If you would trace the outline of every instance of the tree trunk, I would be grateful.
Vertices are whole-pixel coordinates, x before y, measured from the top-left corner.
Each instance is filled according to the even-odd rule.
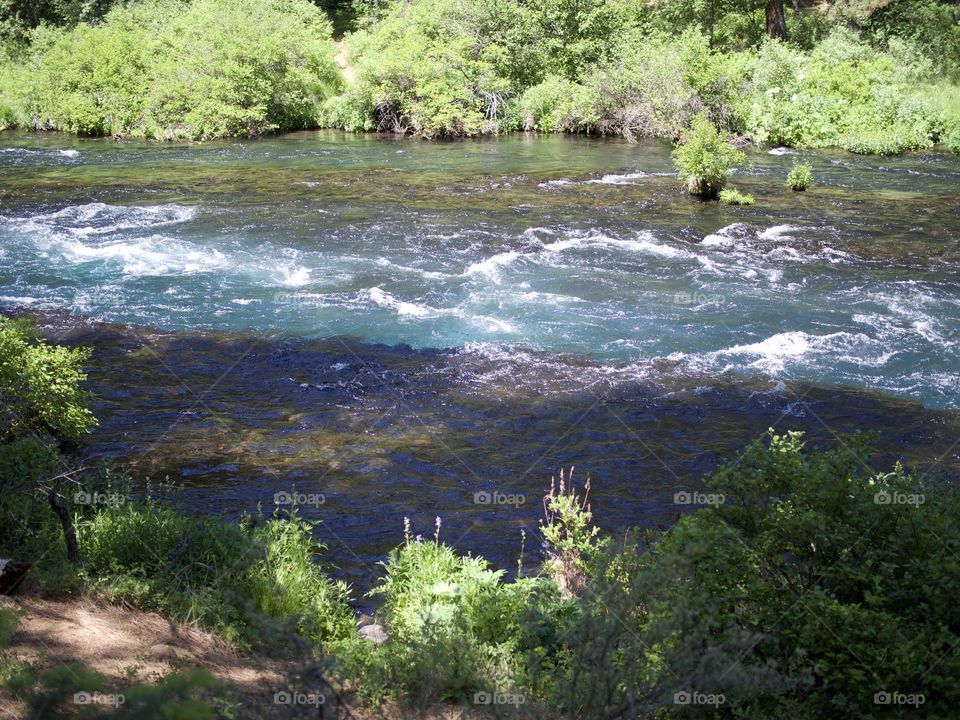
[[[80,566],[80,558],[76,534],[71,515],[62,498],[55,487],[50,489],[48,496],[48,501],[55,514],[58,516],[62,526],[67,552],[69,562],[76,566]]]
[[[766,31],[769,37],[780,40],[788,40],[788,35],[786,25],[783,0],[768,0],[766,6]]]

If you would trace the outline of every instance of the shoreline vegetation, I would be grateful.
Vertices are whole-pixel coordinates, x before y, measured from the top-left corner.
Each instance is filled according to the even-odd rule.
[[[838,147],[864,154],[895,154],[942,145],[960,153],[960,30],[955,3],[932,0],[835,0],[826,3],[725,1],[557,0],[533,4],[518,0],[358,0],[321,7],[304,0],[146,0],[131,3],[6,0],[0,30],[0,128],[50,130],[87,135],[197,141],[321,127],[402,133],[427,138],[458,138],[522,130],[678,140],[700,116],[741,142],[803,148]],[[332,15],[348,33],[335,45]]]
[[[870,468],[870,437],[840,437],[834,447],[808,448],[799,432],[767,433],[685,495],[684,503],[696,507],[667,530],[638,530],[613,539],[595,525],[590,479],[562,472],[546,489],[538,534],[519,537],[516,572],[509,574],[446,544],[441,516],[429,530],[405,522],[369,596],[379,604],[374,617],[359,619],[351,606],[354,594],[322,560],[324,550],[294,507],[276,507],[232,523],[179,509],[164,484],[135,494],[124,468],[83,467],[78,442],[98,422],[89,410],[83,367],[90,351],[50,344],[25,320],[0,318],[0,483],[0,556],[33,564],[20,589],[27,609],[31,599],[89,598],[151,612],[216,633],[244,657],[271,656],[287,677],[264,696],[229,689],[204,670],[190,670],[188,662],[152,681],[132,675],[121,685],[84,666],[51,666],[3,649],[17,630],[17,612],[0,610],[0,698],[12,698],[29,718],[72,717],[80,697],[100,698],[81,710],[85,717],[296,717],[344,703],[367,714],[399,707],[402,717],[432,717],[445,707],[473,717],[680,718],[894,718],[909,709],[945,719],[960,699],[955,679],[960,673],[960,618],[954,598],[960,539],[956,490],[934,478],[912,474],[899,465],[878,472]]]

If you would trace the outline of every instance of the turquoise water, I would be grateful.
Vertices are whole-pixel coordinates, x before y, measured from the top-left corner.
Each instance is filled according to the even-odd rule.
[[[0,310],[35,314],[53,338],[95,347],[90,376],[102,424],[86,447],[93,457],[123,457],[144,477],[173,476],[191,507],[231,515],[251,510],[294,482],[305,492],[325,493],[326,505],[313,509],[340,564],[361,576],[397,540],[406,514],[428,532],[438,512],[452,536],[505,566],[513,565],[520,527],[535,532],[540,496],[553,471],[572,464],[593,475],[598,517],[608,529],[667,522],[679,510],[671,499],[767,427],[804,429],[819,442],[862,427],[880,432],[881,462],[903,459],[925,470],[956,468],[960,383],[960,158],[942,153],[879,159],[834,152],[802,152],[818,184],[802,195],[783,188],[794,154],[751,150],[752,168],[736,172],[731,184],[757,197],[754,207],[732,208],[688,198],[673,173],[667,143],[517,135],[477,142],[429,143],[394,137],[300,133],[264,140],[184,146],[13,134],[0,138]],[[522,507],[478,505],[475,493],[522,493],[529,501]]]
[[[487,354],[572,353],[596,360],[627,376],[657,374],[656,360],[707,373],[732,372],[871,388],[921,400],[931,407],[957,407],[960,397],[960,272],[958,266],[960,160],[947,154],[881,160],[834,153],[804,153],[819,184],[808,194],[792,194],[782,188],[793,157],[752,152],[753,170],[734,176],[734,184],[758,196],[755,208],[727,209],[684,197],[672,172],[668,146],[558,137],[511,137],[485,142],[443,144],[375,137],[307,133],[260,141],[187,147],[23,137],[7,138],[0,154],[0,190],[2,194],[0,298],[7,305],[65,309],[88,317],[175,330],[248,330],[313,338],[340,334],[368,341]]]

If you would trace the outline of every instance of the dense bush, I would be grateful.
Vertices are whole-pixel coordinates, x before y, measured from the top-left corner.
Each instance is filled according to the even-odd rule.
[[[286,0],[264,3],[253,0],[198,0],[175,19],[162,41],[158,60],[151,69],[150,92],[146,102],[145,115],[148,135],[159,137],[186,137],[194,139],[228,136],[249,136],[280,129],[293,129],[317,126],[320,104],[340,88],[340,76],[332,61],[331,24],[321,11],[307,2]]]
[[[89,396],[80,384],[86,377],[82,365],[89,357],[89,351],[50,345],[42,341],[29,322],[0,317],[0,441],[12,441],[31,436],[46,435],[55,438],[73,438],[85,433],[97,423],[87,406]]]
[[[931,82],[932,67],[909,54],[902,46],[900,56],[877,51],[857,39],[848,29],[836,28],[809,56],[769,42],[761,51],[754,66],[755,98],[747,125],[750,133],[757,141],[780,145],[810,147],[842,146],[855,151],[890,154],[931,146],[941,133],[941,112],[924,84]]]
[[[946,717],[959,696],[952,679],[960,669],[960,658],[947,650],[960,640],[960,613],[950,598],[960,534],[951,519],[958,503],[943,490],[925,486],[898,467],[879,475],[867,468],[868,447],[864,438],[855,438],[831,452],[806,452],[799,434],[794,433],[751,443],[741,460],[722,470],[707,482],[710,490],[722,494],[726,502],[686,518],[657,545],[657,558],[698,558],[680,583],[665,586],[664,600],[671,595],[722,618],[719,642],[731,631],[762,634],[750,655],[798,681],[795,691],[783,694],[748,693],[731,705],[750,708],[751,717],[898,717],[904,708],[874,703],[877,693],[923,694],[923,712],[928,717]]]
[[[317,126],[321,102],[340,89],[340,75],[332,61],[331,25],[323,12],[306,0],[276,0],[272,2],[200,0],[185,6],[175,0],[115,8],[96,27],[83,23],[66,32],[36,31],[31,49],[10,59],[0,75],[0,123],[95,135],[126,134],[149,137],[202,139],[211,137],[255,135],[274,130]]]

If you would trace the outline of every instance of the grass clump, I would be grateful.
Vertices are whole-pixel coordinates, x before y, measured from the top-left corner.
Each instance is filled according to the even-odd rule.
[[[746,206],[755,204],[755,200],[754,196],[748,193],[743,193],[735,189],[723,189],[718,196],[719,201],[724,204]]]
[[[787,185],[791,190],[799,192],[805,191],[811,187],[813,182],[812,173],[812,169],[809,164],[795,161],[787,179]]]
[[[112,600],[162,612],[179,619],[212,628],[232,642],[253,646],[263,641],[282,646],[285,636],[274,628],[269,639],[263,636],[263,629],[275,624],[321,644],[348,637],[354,630],[352,613],[348,605],[349,591],[345,584],[331,581],[317,562],[325,548],[313,540],[313,524],[297,516],[295,510],[288,518],[246,518],[239,525],[208,518],[197,518],[149,496],[143,501],[131,500],[105,506],[80,517],[78,535],[84,558],[83,573],[89,587]]]

